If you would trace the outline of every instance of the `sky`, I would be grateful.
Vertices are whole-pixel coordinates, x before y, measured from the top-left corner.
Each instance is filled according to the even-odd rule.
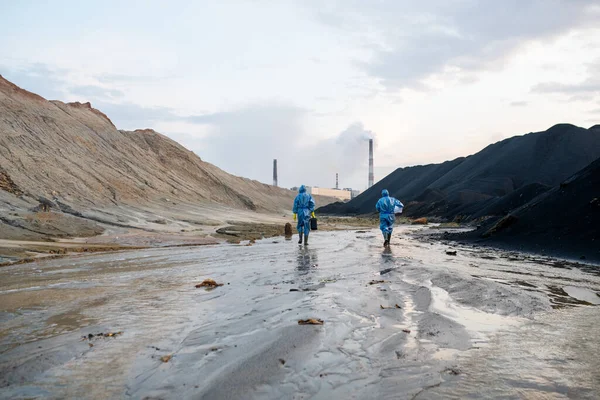
[[[50,99],[87,102],[106,113],[119,129],[153,128],[184,145],[205,160],[233,174],[272,183],[272,159],[278,159],[280,187],[307,185],[333,188],[337,171],[341,186],[366,190],[368,177],[368,137],[375,140],[375,180],[379,180],[399,167],[440,162],[475,153],[488,145],[508,137],[546,129],[558,123],[570,123],[587,128],[600,122],[600,0],[413,0],[181,1],[68,1],[0,0],[0,74],[19,86]]]

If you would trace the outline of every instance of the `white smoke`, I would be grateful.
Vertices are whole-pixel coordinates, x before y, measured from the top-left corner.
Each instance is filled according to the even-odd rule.
[[[365,128],[361,122],[354,122],[333,138],[323,140],[308,150],[315,156],[311,158],[312,164],[303,178],[307,182],[306,184],[324,187],[335,187],[335,174],[339,173],[341,188],[348,187],[359,188],[366,187],[368,180],[368,139],[375,139],[375,134]]]

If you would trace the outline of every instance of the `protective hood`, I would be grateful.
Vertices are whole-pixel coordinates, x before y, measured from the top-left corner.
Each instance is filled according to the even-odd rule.
[[[389,197],[389,193],[387,189],[384,189],[382,192],[382,196],[385,197]]]
[[[299,193],[304,193],[306,192],[306,188],[305,185],[301,185],[299,189]]]

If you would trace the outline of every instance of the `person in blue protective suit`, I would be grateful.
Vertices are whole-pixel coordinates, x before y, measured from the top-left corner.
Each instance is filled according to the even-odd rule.
[[[308,238],[310,231],[310,218],[315,216],[314,212],[315,206],[314,198],[306,191],[306,186],[301,185],[299,189],[299,193],[294,200],[293,211],[294,216],[293,217],[296,222],[297,219],[297,229],[300,237],[298,243],[301,244],[304,236],[304,245],[308,245]]]
[[[398,200],[389,196],[389,191],[385,188],[382,192],[382,198],[377,201],[376,209],[380,214],[380,226],[384,239],[384,247],[389,245],[395,221],[395,213],[396,207],[401,209],[405,206]]]

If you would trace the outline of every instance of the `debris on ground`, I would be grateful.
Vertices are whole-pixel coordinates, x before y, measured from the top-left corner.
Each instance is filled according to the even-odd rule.
[[[411,330],[407,329],[402,329],[402,331],[408,334],[409,333],[411,333]]]
[[[457,251],[446,250],[446,254],[448,255],[455,256],[457,255]]]
[[[292,288],[288,291],[293,292],[301,292],[299,291],[305,292],[312,291],[316,291],[316,289],[312,288],[304,288],[300,289],[294,288]]]
[[[447,369],[442,372],[444,372],[451,375],[460,375],[461,373],[461,371],[457,368],[447,368]]]
[[[165,363],[169,362],[172,357],[172,355],[166,355],[161,357],[161,361]]]
[[[119,335],[121,335],[124,333],[121,331],[117,332],[101,333],[93,334],[91,333],[85,336],[82,336],[82,341],[85,340],[91,340],[95,337],[115,337]]]
[[[384,307],[386,306],[380,305],[381,310],[382,309],[400,309],[401,307],[397,304],[393,305],[395,306]]]
[[[223,286],[223,284],[220,284],[215,281],[212,279],[205,279],[202,283],[195,285],[196,288],[205,287],[208,289],[213,289],[219,286]]]
[[[298,324],[301,325],[323,325],[324,323],[324,321],[320,319],[316,319],[312,318],[311,319],[301,320],[298,321]]]
[[[372,280],[367,284],[371,285],[383,283],[387,282],[384,280]]]
[[[410,223],[413,225],[424,225],[428,224],[428,222],[427,218],[419,218],[414,220]]]
[[[280,365],[285,365],[286,361],[283,359],[279,359],[279,362],[282,364]]]

